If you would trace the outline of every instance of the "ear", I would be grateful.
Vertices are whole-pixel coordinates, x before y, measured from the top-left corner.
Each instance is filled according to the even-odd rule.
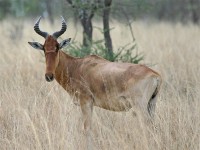
[[[69,38],[64,40],[60,43],[59,44],[59,49],[63,49],[62,48],[67,46],[71,40],[71,38]]]
[[[41,50],[44,50],[43,45],[37,42],[28,42],[33,48]]]

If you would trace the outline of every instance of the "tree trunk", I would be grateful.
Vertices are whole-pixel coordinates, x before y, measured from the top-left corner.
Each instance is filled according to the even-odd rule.
[[[92,18],[90,15],[92,14],[88,14],[86,9],[83,8],[81,11],[82,13],[80,16],[81,23],[83,27],[83,46],[89,48],[92,42],[92,31],[93,33],[92,19],[93,15]]]
[[[104,33],[105,45],[108,51],[109,59],[109,60],[114,61],[113,51],[112,40],[110,34],[109,19],[110,9],[111,3],[112,5],[112,0],[104,0],[104,4],[103,15],[103,23]]]
[[[97,1],[96,3],[92,3],[92,1],[90,0],[80,0],[76,1],[68,0],[67,1],[77,12],[78,10],[79,18],[80,19],[83,29],[83,48],[84,46],[87,50],[87,54],[91,53],[90,52],[90,47],[92,43],[92,34],[93,32],[92,19],[94,15],[96,8]]]

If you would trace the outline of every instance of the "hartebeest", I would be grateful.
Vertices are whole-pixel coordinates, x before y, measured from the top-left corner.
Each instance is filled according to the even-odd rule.
[[[73,97],[75,103],[80,105],[83,114],[84,122],[84,129],[86,130],[90,129],[93,106],[97,106],[108,110],[117,111],[125,111],[131,108],[135,109],[139,108],[138,110],[142,112],[146,116],[152,116],[154,112],[156,101],[157,94],[160,88],[161,78],[159,74],[151,69],[143,65],[136,64],[115,62],[111,62],[100,57],[95,55],[90,55],[83,58],[76,58],[64,53],[61,49],[69,44],[70,38],[62,41],[61,43],[57,43],[57,38],[63,34],[66,30],[67,26],[65,21],[62,16],[62,26],[61,30],[50,35],[46,32],[40,31],[39,25],[41,17],[40,17],[35,24],[34,27],[35,32],[45,38],[44,45],[36,42],[28,42],[31,46],[37,49],[43,50],[45,55],[46,61],[46,72],[45,77],[47,82],[53,81],[54,77],[58,83]]]

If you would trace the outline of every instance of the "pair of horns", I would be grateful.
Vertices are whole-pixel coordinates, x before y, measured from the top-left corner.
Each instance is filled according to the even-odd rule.
[[[62,21],[62,25],[61,30],[53,33],[52,36],[56,39],[60,36],[66,31],[67,27],[66,23],[63,17],[61,16]],[[42,36],[42,37],[46,38],[49,34],[46,32],[41,31],[39,27],[39,24],[42,17],[40,16],[38,20],[36,22],[34,26],[34,28],[35,32]]]

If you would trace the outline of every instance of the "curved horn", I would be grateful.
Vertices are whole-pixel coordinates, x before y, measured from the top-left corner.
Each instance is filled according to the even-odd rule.
[[[48,33],[46,32],[41,31],[39,27],[40,19],[41,21],[41,15],[35,24],[34,27],[35,32],[42,36],[42,37],[46,38],[48,35]]]
[[[61,16],[62,21],[62,25],[61,30],[54,33],[53,32],[53,37],[56,39],[60,36],[66,31],[67,27],[66,23],[63,17]]]

